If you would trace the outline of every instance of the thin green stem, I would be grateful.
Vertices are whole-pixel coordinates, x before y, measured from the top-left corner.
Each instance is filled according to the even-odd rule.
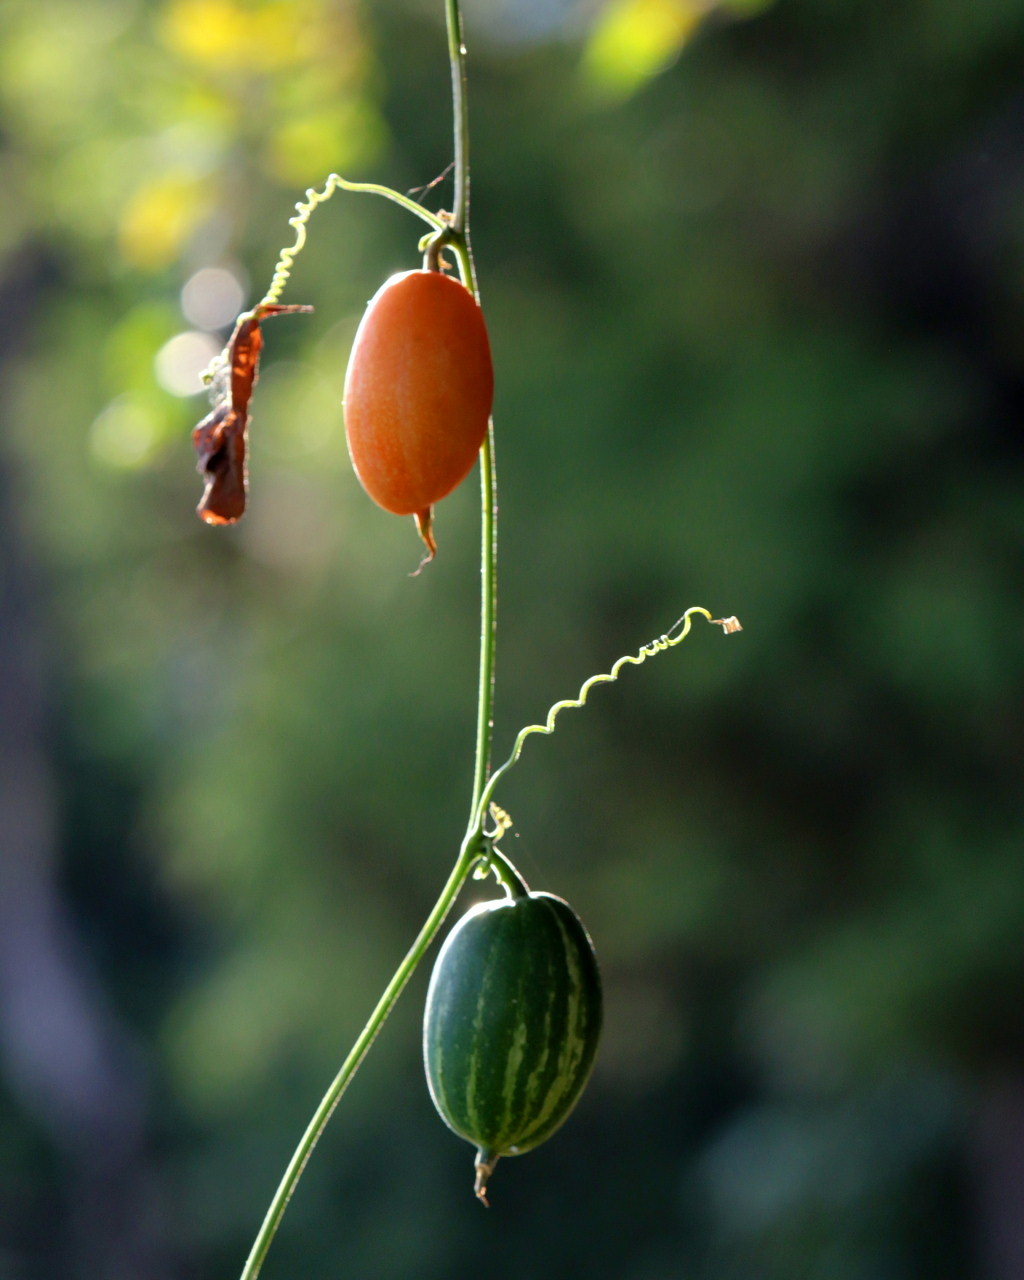
[[[336,186],[349,192],[373,194],[381,196],[400,206],[437,229],[443,225],[443,220],[436,214],[408,196],[384,185],[373,183],[348,181],[333,173],[329,180]]]
[[[481,598],[479,675],[474,777],[468,832],[481,831],[483,822],[480,801],[489,776],[493,722],[496,641],[497,571],[497,479],[493,422],[489,424],[480,459],[481,501]],[[452,87],[455,164],[455,183],[450,242],[457,257],[462,281],[479,300],[479,291],[471,249],[469,196],[470,189],[469,134],[466,82],[466,56],[460,0],[446,0],[446,18]]]
[[[473,789],[467,834],[481,830],[486,806],[481,801],[489,775],[492,742],[497,621],[497,480],[493,421],[490,421],[480,457],[481,509],[481,587],[478,701]],[[460,274],[466,286],[479,298],[475,272],[466,231],[451,243],[459,262]]]
[[[480,805],[489,774],[493,713],[495,641],[496,636],[497,512],[493,427],[490,423],[481,455],[482,528],[481,535],[481,648],[474,776],[470,822],[458,858],[435,905],[316,1110],[293,1155],[271,1203],[239,1280],[256,1280],[291,1197],[322,1132],[401,993],[439,931],[458,894],[476,863],[486,859],[513,897],[528,890],[510,861],[497,851],[483,832],[485,807]],[[478,295],[469,237],[469,183],[465,56],[459,0],[445,0],[452,79],[455,158],[455,206],[450,225],[407,198],[373,184],[351,184],[333,175],[322,193],[310,191],[292,223],[296,231],[296,244],[284,252],[266,301],[279,296],[295,256],[305,241],[305,224],[316,205],[327,199],[336,186],[388,196],[428,221],[458,256],[460,273],[467,288]]]
[[[372,1014],[316,1110],[296,1149],[274,1196],[239,1280],[256,1280],[293,1192],[326,1125],[366,1054],[422,958],[437,935],[459,892],[476,862],[485,855],[486,841],[479,837],[465,842],[458,859],[438,899],[410,949],[388,984]]]
[[[466,81],[466,50],[464,41],[462,17],[459,0],[446,0],[446,21],[452,85],[454,149],[454,206],[451,226],[460,236],[466,232],[468,224],[470,170],[469,165],[469,138]]]
[[[481,802],[489,774],[493,725],[496,642],[497,564],[497,508],[496,475],[493,424],[489,424],[481,455],[481,596],[478,704],[474,781],[470,813],[470,831],[481,828],[485,807]]]

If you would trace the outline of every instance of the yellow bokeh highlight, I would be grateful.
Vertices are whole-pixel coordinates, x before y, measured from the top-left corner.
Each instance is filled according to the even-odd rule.
[[[611,0],[592,32],[585,51],[584,66],[588,78],[603,91],[619,96],[627,96],[668,66],[677,56],[705,16],[708,6],[688,0]]]
[[[358,168],[372,159],[382,146],[385,136],[385,126],[374,108],[360,99],[350,99],[284,120],[273,130],[267,146],[267,168],[272,175],[284,184],[308,186],[312,175]]]
[[[246,72],[265,73],[289,67],[306,60],[315,52],[319,7],[299,0],[268,0],[264,3],[235,3],[231,0],[175,0],[168,7],[162,26],[163,37],[169,48],[194,64],[231,73]]]
[[[152,270],[160,269],[175,260],[184,244],[208,212],[210,196],[209,185],[190,174],[172,173],[162,175],[145,184],[127,201],[122,214],[119,232],[119,244],[122,257],[129,265]]]

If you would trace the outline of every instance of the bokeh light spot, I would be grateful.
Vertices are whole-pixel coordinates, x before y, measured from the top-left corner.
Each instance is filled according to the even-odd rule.
[[[221,344],[211,335],[192,330],[176,335],[162,346],[155,357],[155,373],[158,384],[173,395],[184,397],[196,394],[204,390],[200,376],[221,349]]]
[[[176,0],[166,11],[162,32],[169,47],[197,65],[213,67],[220,71],[266,72],[293,65],[309,53],[309,34],[316,6],[296,0],[265,0],[261,4],[241,3],[236,0]]]
[[[585,51],[585,69],[592,83],[609,94],[627,96],[672,63],[705,15],[707,6],[687,0],[612,0],[596,25]]]
[[[120,244],[123,257],[130,265],[150,269],[158,269],[173,260],[186,240],[195,230],[205,215],[209,206],[209,196],[203,184],[194,176],[181,173],[172,173],[158,177],[142,186],[126,203],[120,225]]]
[[[368,163],[386,145],[387,129],[380,115],[370,104],[358,99],[350,99],[283,121],[273,132],[268,144],[267,163],[272,173],[284,183],[306,184],[310,173],[336,168],[342,171]]]
[[[245,295],[243,282],[231,271],[222,267],[206,267],[195,272],[185,284],[181,293],[181,303],[183,314],[189,323],[202,330],[215,330],[232,323],[242,308]]]

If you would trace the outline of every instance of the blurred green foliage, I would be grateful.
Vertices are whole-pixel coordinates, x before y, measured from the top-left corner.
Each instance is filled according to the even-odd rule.
[[[937,0],[900,6],[623,0],[582,8],[468,1],[475,247],[496,359],[502,562],[496,751],[590,674],[664,630],[690,603],[741,616],[747,630],[730,641],[705,628],[531,742],[498,798],[517,821],[508,849],[532,885],[568,896],[594,934],[608,989],[608,1032],[590,1092],[562,1136],[496,1177],[488,1216],[471,1199],[471,1153],[436,1122],[417,1066],[420,975],[311,1162],[265,1275],[610,1277],[620,1280],[913,1280],[1024,1274],[1024,1181],[1013,1155],[1024,1133],[1021,991],[1024,875],[1020,844],[1022,495],[1024,7]],[[418,578],[414,530],[370,505],[347,465],[339,402],[348,346],[365,301],[389,272],[415,265],[420,228],[390,205],[341,194],[315,216],[286,300],[316,304],[314,317],[274,320],[254,409],[251,514],[228,532],[200,526],[189,434],[205,399],[176,393],[166,343],[191,331],[178,294],[199,269],[224,268],[254,300],[266,285],[295,200],[332,170],[410,190],[431,181],[451,159],[442,5],[424,0],[7,0],[0,43],[0,252],[4,281],[1,630],[43,665],[42,694],[14,681],[5,725],[39,713],[57,870],[50,887],[144,1101],[122,1172],[146,1202],[129,1227],[115,1219],[123,1184],[89,1176],[104,1130],[77,1156],[74,1105],[64,1119],[21,1073],[11,991],[33,992],[33,970],[7,962],[0,1141],[0,1278],[218,1276],[236,1273],[295,1139],[452,864],[468,803],[476,676],[477,499],[471,482],[438,508],[439,560]]]

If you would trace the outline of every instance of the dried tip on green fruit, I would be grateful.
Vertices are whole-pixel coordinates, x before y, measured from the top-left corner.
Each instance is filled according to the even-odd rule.
[[[490,1203],[487,1197],[487,1187],[500,1156],[485,1152],[483,1149],[479,1149],[474,1163],[475,1173],[474,1191],[476,1196],[485,1207],[490,1207]]]

